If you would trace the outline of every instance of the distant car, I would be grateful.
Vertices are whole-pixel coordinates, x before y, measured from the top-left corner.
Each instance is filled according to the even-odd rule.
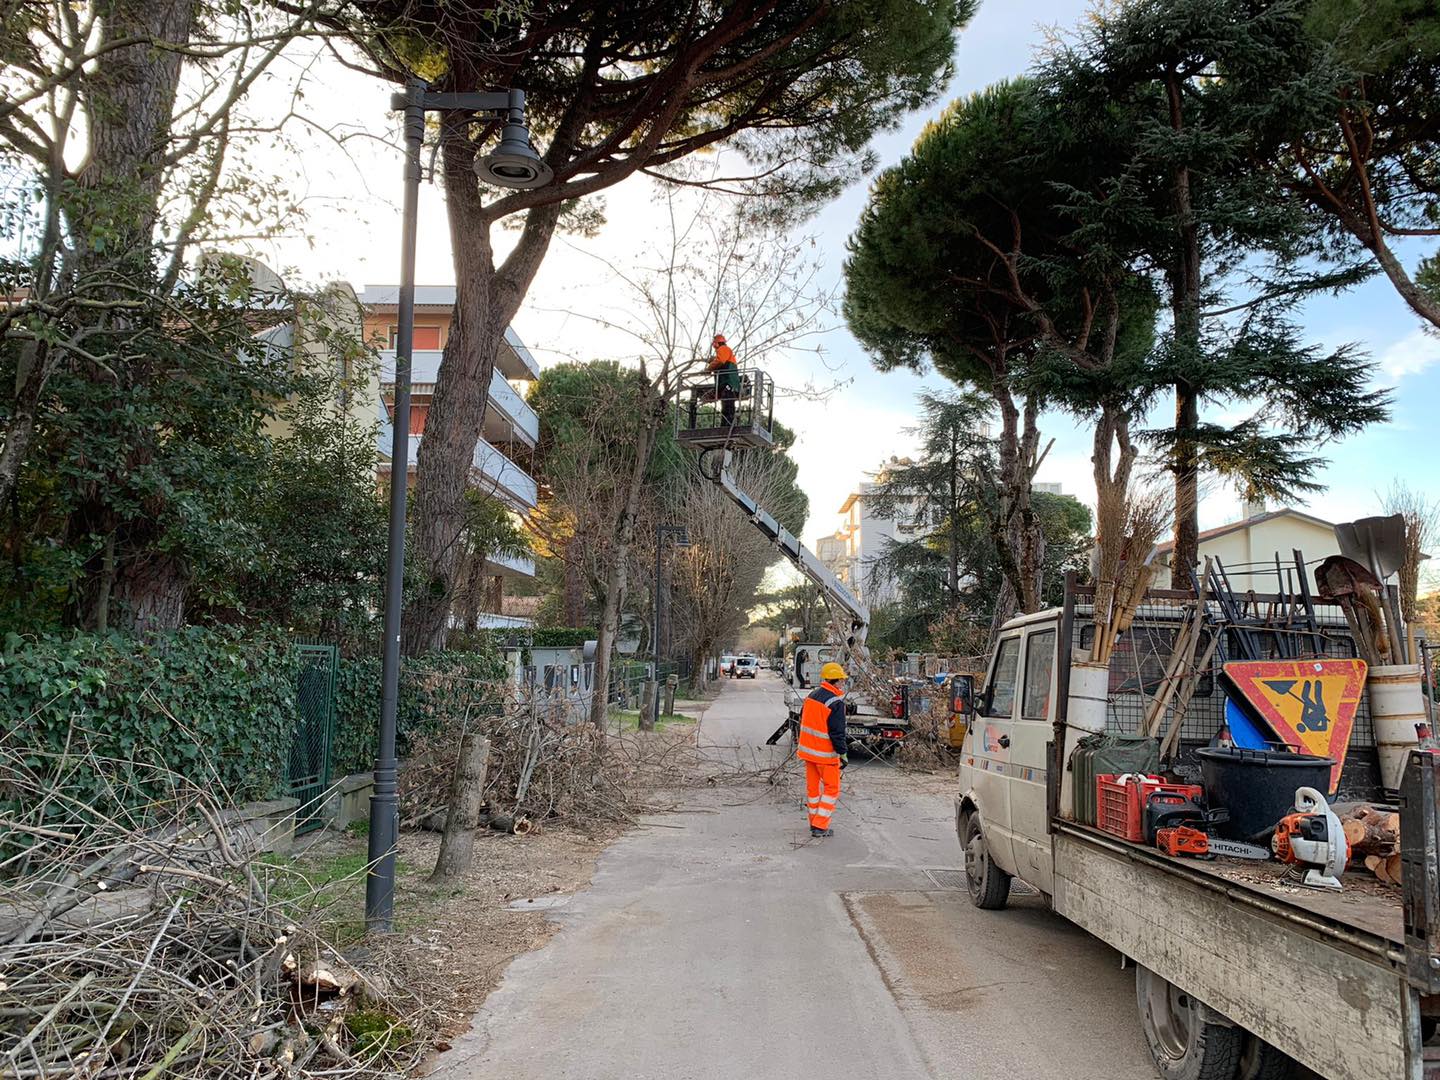
[[[735,663],[735,674],[737,678],[756,678],[760,665],[755,657],[739,657]]]
[[[732,655],[722,655],[720,662],[720,671],[727,676],[732,677],[735,675],[735,669],[736,657]]]

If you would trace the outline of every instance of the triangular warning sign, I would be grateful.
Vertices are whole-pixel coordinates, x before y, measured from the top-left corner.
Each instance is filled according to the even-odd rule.
[[[1367,673],[1366,663],[1359,659],[1246,661],[1225,664],[1224,675],[1250,713],[1270,727],[1277,739],[1301,752],[1330,758],[1336,762],[1332,771],[1330,791],[1336,790]]]

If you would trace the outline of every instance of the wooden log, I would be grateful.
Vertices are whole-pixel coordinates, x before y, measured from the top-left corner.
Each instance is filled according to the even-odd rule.
[[[1402,885],[1401,857],[1398,852],[1388,855],[1370,855],[1365,857],[1364,864],[1379,880],[1388,884]]]
[[[437,863],[430,878],[431,882],[453,881],[467,873],[472,865],[475,830],[479,822],[488,763],[489,740],[475,732],[467,732],[463,737],[452,781],[449,803]]]
[[[498,832],[516,835],[526,835],[533,831],[533,823],[526,817],[522,815],[514,816],[494,813],[484,815],[480,822],[483,826]]]
[[[1352,856],[1377,855],[1387,856],[1397,850],[1399,838],[1399,814],[1380,810],[1362,804],[1346,812],[1341,818],[1341,824]]]

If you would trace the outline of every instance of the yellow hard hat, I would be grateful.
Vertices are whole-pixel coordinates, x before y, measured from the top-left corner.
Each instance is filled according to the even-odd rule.
[[[821,678],[826,681],[843,680],[849,678],[844,669],[840,664],[833,662],[828,662],[822,666],[821,673]]]

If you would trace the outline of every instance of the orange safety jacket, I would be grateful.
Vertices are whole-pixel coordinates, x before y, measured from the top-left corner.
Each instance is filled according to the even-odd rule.
[[[797,757],[819,764],[837,764],[841,755],[846,754],[848,750],[845,728],[845,709],[843,692],[829,682],[823,682],[805,700],[802,706],[797,743]]]
[[[715,354],[711,361],[707,370],[714,372],[737,366],[735,355],[732,349],[726,344],[722,344],[715,347]]]

